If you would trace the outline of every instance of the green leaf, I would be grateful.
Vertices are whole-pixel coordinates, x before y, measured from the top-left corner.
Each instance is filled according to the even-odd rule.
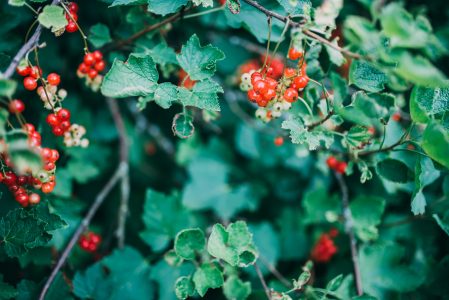
[[[420,24],[419,19],[415,21],[410,13],[409,13],[398,3],[391,3],[383,8],[381,13],[380,20],[383,29],[383,33],[389,38],[392,47],[421,48],[425,47],[429,42],[429,38],[431,35],[431,31]]]
[[[305,210],[306,214],[305,222],[310,223],[333,222],[337,220],[341,210],[341,205],[339,200],[337,196],[329,196],[326,191],[326,189],[320,187],[313,190],[307,191],[304,196],[302,204]]]
[[[88,268],[85,272],[77,272],[73,280],[73,293],[78,297],[84,299],[107,299],[110,297],[111,291],[114,288],[111,282],[107,281],[107,276],[102,267],[101,263],[96,263]]]
[[[16,209],[9,212],[5,217],[0,220],[0,237],[1,245],[9,257],[18,257],[24,254],[30,249],[44,245],[51,239],[51,235],[47,233],[44,228],[46,226],[42,224],[32,216],[31,216],[23,209]]]
[[[213,76],[216,70],[216,63],[219,61],[224,59],[225,57],[224,53],[219,49],[209,44],[209,45],[202,47],[200,43],[199,39],[196,34],[193,34],[187,42],[182,48],[180,54],[177,55],[177,59],[180,65],[189,75],[190,79],[195,80],[202,80],[207,79]]]
[[[165,42],[162,42],[155,46],[151,49],[146,49],[145,53],[146,52],[150,54],[154,61],[156,63],[164,67],[168,64],[172,64],[176,65],[178,64],[176,56],[176,54],[173,48],[169,47]]]
[[[0,79],[0,96],[6,97],[11,99],[16,90],[17,86],[17,82],[12,80]]]
[[[90,33],[88,37],[88,39],[92,44],[95,48],[99,48],[112,41],[110,34],[109,28],[105,25],[101,23],[98,23],[90,28]]]
[[[363,61],[356,60],[351,63],[349,78],[349,83],[355,85],[360,88],[369,92],[378,92],[382,91],[385,87],[385,85],[388,81],[386,74],[374,66],[370,63]]]
[[[356,233],[361,240],[366,241],[377,239],[378,235],[378,230],[376,226],[380,224],[382,215],[383,215],[385,209],[386,203],[384,199],[373,196],[359,196],[351,202],[350,207],[356,232]]]
[[[172,103],[177,101],[178,97],[178,87],[169,82],[165,82],[158,85],[154,93],[154,101],[160,106],[165,109],[167,109],[171,107]]]
[[[124,5],[141,5],[148,4],[148,0],[114,0],[110,6],[109,7]]]
[[[102,260],[101,264],[109,270],[107,279],[111,287],[109,300],[115,300],[128,299],[131,294],[136,299],[148,299],[149,295],[152,295],[154,291],[149,277],[150,267],[148,263],[142,255],[136,250],[130,247],[125,247],[125,248],[115,250],[113,253]]]
[[[449,168],[449,157],[447,154],[447,149],[449,149],[449,133],[445,130],[443,126],[435,122],[433,122],[428,125],[423,134],[422,143],[422,147],[425,152],[433,159],[447,168]]]
[[[227,229],[222,224],[215,224],[210,235],[207,246],[207,250],[210,255],[223,260],[233,266],[246,266],[255,262],[253,261],[245,261],[245,255],[255,252],[251,234],[248,229],[246,223],[242,221],[238,221],[229,225]],[[256,258],[255,254],[253,258]]]
[[[449,111],[449,88],[427,88],[415,86],[413,89],[410,100],[416,103],[423,110],[429,115],[433,115]]]
[[[51,29],[52,32],[56,32],[62,30],[68,23],[67,19],[65,17],[64,9],[61,7],[57,5],[46,5],[43,10],[38,16],[38,20],[40,24],[46,28]]]
[[[15,298],[18,294],[18,293],[15,288],[11,285],[3,281],[3,274],[0,274],[0,299],[10,299]]]
[[[287,13],[293,15],[300,15],[305,14],[309,11],[312,6],[312,4],[310,0],[277,0],[284,8]]]
[[[160,15],[165,15],[170,14],[175,12],[182,6],[187,4],[189,0],[172,0],[168,1],[164,0],[148,0],[148,10],[153,13]]]
[[[325,131],[317,130],[309,131],[305,125],[302,119],[298,116],[292,116],[287,120],[282,122],[282,128],[285,129],[290,130],[290,137],[293,143],[298,144],[307,144],[310,151],[311,150],[315,150],[322,146],[326,148],[330,147],[334,140],[333,135]]]
[[[174,248],[178,256],[182,258],[187,260],[191,260],[195,259],[197,253],[201,253],[204,249],[206,243],[204,234],[202,230],[198,228],[191,229],[185,229],[178,233],[175,239],[175,243]]]
[[[105,76],[101,88],[102,94],[108,97],[122,98],[132,96],[145,96],[155,92],[159,75],[157,71],[155,63],[150,55],[145,55],[131,54],[126,62],[121,61],[116,59],[108,73]]]
[[[326,290],[333,291],[337,290],[341,285],[343,281],[343,275],[341,274],[334,278],[330,281],[328,283],[326,286]]]
[[[213,111],[220,111],[220,107],[218,99],[218,93],[223,93],[223,89],[219,84],[214,81],[208,79],[203,81],[197,82],[191,91],[183,87],[180,87],[178,97],[179,101],[185,106],[191,106],[196,107],[202,109]]]
[[[353,148],[357,148],[362,146],[368,142],[372,137],[367,128],[363,126],[352,126],[346,135],[344,140],[346,145],[347,145]]]
[[[214,5],[214,4],[213,0],[192,0],[196,7],[197,6],[210,7]]]
[[[25,5],[26,1],[25,3],[25,0],[8,0],[8,4],[12,6],[21,6]]]
[[[227,5],[232,14],[236,14],[240,13],[240,7],[241,9],[240,0],[227,0]]]
[[[195,284],[195,289],[202,298],[210,288],[218,288],[222,286],[224,282],[223,275],[222,273],[214,263],[205,263],[199,267],[196,271],[193,276],[193,281]]]
[[[414,190],[412,198],[411,208],[412,212],[416,215],[420,214],[424,214],[427,203],[423,190],[425,187],[433,183],[440,175],[440,171],[436,170],[431,159],[427,157],[421,156],[416,160],[415,173],[415,183]]]
[[[146,192],[144,208],[142,219],[145,225],[145,230],[140,232],[140,237],[156,252],[161,251],[168,246],[169,242],[175,237],[177,233],[183,229],[193,225],[191,219],[192,215],[182,206],[180,196],[176,194],[167,195],[148,189]]]
[[[185,139],[189,138],[194,135],[195,129],[195,128],[193,124],[193,117],[189,114],[181,113],[179,113],[174,116],[172,123],[172,130],[174,134],[180,138]]]
[[[249,282],[244,282],[240,280],[237,276],[233,275],[229,277],[228,277],[223,286],[223,292],[227,299],[230,300],[244,300],[248,298],[248,297],[251,293],[251,283]]]
[[[346,81],[341,76],[336,73],[332,72],[330,76],[334,90],[334,97],[333,101],[334,107],[338,107],[342,106],[344,101],[348,94],[348,89]]]
[[[337,66],[342,66],[346,61],[346,60],[342,53],[334,48],[330,46],[325,44],[325,48],[329,56],[330,61]],[[338,46],[337,41],[337,39],[335,39],[330,42],[334,45],[337,46]]]
[[[170,266],[165,260],[159,260],[156,264],[152,266],[151,275],[151,279],[158,283],[158,300],[173,300],[177,299],[175,285],[177,280],[182,276],[189,276],[194,273],[195,268],[191,263],[186,262],[181,265],[177,267]]]
[[[195,291],[195,286],[190,276],[183,276],[179,278],[178,279],[175,284],[175,292],[178,299],[186,299],[189,297],[194,295]]]
[[[395,159],[388,158],[377,163],[376,168],[377,173],[384,178],[390,181],[401,183],[405,183],[411,180],[412,178],[410,174],[410,170],[408,168],[404,163],[400,161]]]

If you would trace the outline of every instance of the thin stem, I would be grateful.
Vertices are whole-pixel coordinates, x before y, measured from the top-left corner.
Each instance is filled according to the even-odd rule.
[[[272,56],[275,56],[280,45],[284,39],[286,33],[290,25],[290,20],[289,18],[285,24],[284,28],[279,39],[279,40],[276,45],[273,51]]]
[[[350,242],[351,257],[353,262],[354,276],[357,293],[360,297],[363,293],[361,275],[359,266],[358,257],[358,253],[357,244],[354,232],[353,224],[353,220],[351,211],[349,207],[349,197],[348,188],[345,181],[344,177],[340,174],[335,172],[335,176],[339,185],[341,192],[341,196],[343,208],[343,213],[345,221],[345,230],[349,238]]]
[[[58,273],[62,267],[65,263],[71,251],[76,244],[79,238],[85,230],[86,230],[95,214],[108,195],[117,183],[123,176],[128,170],[126,163],[120,163],[118,167],[104,187],[102,189],[95,199],[86,215],[71,238],[68,244],[61,255],[56,264],[45,284],[39,296],[39,300],[44,300],[47,292]]]
[[[298,97],[298,101],[299,99],[305,106],[309,114],[313,117],[313,113],[311,108],[305,100],[306,99],[301,98],[303,97]]]
[[[284,277],[276,268],[275,266],[271,264],[268,260],[261,256],[259,258],[262,263],[263,264],[267,267],[270,272],[287,288],[291,288],[292,286],[291,282]]]
[[[29,9],[35,14],[37,15],[38,13],[33,7],[26,2],[24,2],[24,5]]]
[[[318,126],[322,125],[323,124],[332,117],[334,113],[333,111],[329,111],[327,115],[323,118],[322,119],[307,126],[308,129],[311,130]]]
[[[226,5],[222,5],[222,6],[214,8],[200,12],[191,14],[184,16],[184,19],[194,18],[197,17],[213,13],[221,11],[226,7]]]
[[[291,21],[289,17],[281,15],[275,12],[269,10],[264,7],[257,2],[252,0],[243,0],[243,1],[259,10],[269,17],[272,17],[286,23],[289,19],[290,21],[291,26],[295,27],[299,27],[305,24],[305,20],[301,20],[301,22],[297,22]]]
[[[262,68],[262,70],[264,70],[267,64],[269,54],[270,50],[271,35],[272,27],[272,20],[270,16],[269,16],[267,20],[268,24],[268,31],[267,44],[265,56],[264,62]]]
[[[121,179],[121,183],[120,187],[121,193],[121,198],[118,216],[118,225],[116,233],[119,248],[123,248],[125,244],[125,239],[126,221],[129,211],[128,207],[130,192],[129,172],[128,171],[123,174]],[[125,125],[116,100],[115,99],[107,98],[107,103],[112,115],[119,137],[119,147],[120,163],[125,164],[127,169],[129,169],[128,156],[129,158],[129,145],[127,137]]]
[[[87,40],[87,36],[86,35],[78,23],[73,17],[71,13],[63,2],[61,1],[60,3],[63,8],[68,16],[69,16],[72,22],[74,22],[78,29],[80,33],[84,43],[84,49],[85,53],[88,53],[89,51]]]
[[[271,300],[271,293],[269,289],[261,271],[257,263],[254,263],[254,268],[261,283],[266,295],[268,300]]]

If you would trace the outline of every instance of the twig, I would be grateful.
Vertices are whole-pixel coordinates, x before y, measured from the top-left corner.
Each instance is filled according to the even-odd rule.
[[[255,264],[253,265],[255,270],[262,285],[266,295],[268,299],[269,300],[271,300],[271,293],[266,283],[262,273],[257,263],[253,263]]]
[[[79,238],[89,225],[91,221],[98,209],[104,201],[113,188],[128,170],[127,163],[120,163],[113,175],[106,184],[100,192],[95,199],[88,212],[80,224],[70,240],[56,264],[45,284],[39,296],[39,300],[44,300],[46,294],[52,283],[60,270],[66,261],[71,251],[76,244]]]
[[[318,126],[322,125],[324,123],[332,117],[334,113],[333,111],[330,111],[325,117],[318,121],[311,124],[306,127],[310,130],[311,130]]]
[[[10,64],[7,68],[3,74],[4,79],[8,79],[13,75],[15,70],[17,66],[21,60],[25,55],[28,52],[34,47],[38,45],[42,30],[43,26],[39,24],[36,28],[35,32],[34,33],[30,38],[21,48],[14,57]],[[57,4],[61,0],[53,0],[51,4],[53,5]]]
[[[265,257],[261,256],[259,258],[262,263],[263,264],[267,267],[270,272],[282,283],[285,287],[290,288],[292,287],[292,283],[288,280],[278,271],[276,267],[269,262]]]
[[[375,150],[371,150],[358,153],[358,156],[365,156],[377,153],[386,152],[392,150],[396,147],[400,145],[404,142],[404,135],[403,137],[393,144],[391,145],[390,146]]]
[[[128,159],[129,155],[129,145],[127,137],[125,125],[116,100],[111,98],[107,98],[106,100],[110,111],[112,115],[119,137],[119,148],[120,164],[126,164],[127,170],[129,167]],[[125,244],[125,237],[126,221],[128,214],[128,205],[130,193],[129,173],[127,172],[122,175],[120,188],[121,192],[121,199],[118,216],[118,224],[116,234],[118,241],[118,247],[123,248]]]
[[[289,23],[291,27],[301,27],[305,25],[306,19],[303,19],[299,22],[292,21],[289,16],[283,16],[266,8],[255,1],[251,0],[243,0],[243,1],[259,10],[268,16],[279,20],[285,23]],[[365,59],[369,60],[369,58],[340,47],[338,45],[334,44],[328,40],[313,32],[306,28],[303,28],[302,31],[305,35],[311,38],[329,46],[347,56],[351,58],[358,59]]]
[[[357,293],[360,297],[363,293],[361,275],[358,260],[358,255],[357,244],[354,232],[352,215],[351,211],[349,207],[349,199],[348,188],[344,179],[342,175],[335,172],[335,176],[339,185],[341,192],[342,201],[343,207],[343,213],[345,221],[345,230],[350,240],[350,244],[351,256],[353,264],[354,272],[355,282]]]

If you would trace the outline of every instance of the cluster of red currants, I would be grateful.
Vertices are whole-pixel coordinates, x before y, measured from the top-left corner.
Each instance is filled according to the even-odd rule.
[[[21,76],[25,77],[23,81],[24,88],[27,90],[32,91],[36,89],[38,84],[38,79],[42,77],[42,71],[38,66],[21,65],[16,68],[17,73]],[[59,75],[56,73],[50,73],[47,77],[46,82],[52,86],[58,86],[61,80]]]
[[[46,121],[52,128],[52,133],[56,136],[63,136],[65,132],[66,132],[70,129],[71,125],[70,118],[71,115],[69,110],[64,108],[61,108],[56,111],[56,113],[51,113],[46,117]]]
[[[74,23],[78,21],[78,17],[77,13],[79,8],[77,3],[73,2],[71,2],[68,4],[68,8],[70,15],[67,13],[65,14],[66,20],[67,18],[68,23],[65,28],[66,31],[70,33],[72,33],[78,31],[78,27],[76,23]]]
[[[338,235],[338,229],[332,229],[327,233],[323,233],[318,240],[311,252],[311,259],[316,262],[324,263],[329,262],[332,258],[337,252],[337,247],[336,247],[333,239]]]
[[[329,156],[326,161],[327,164],[329,168],[341,174],[345,174],[347,166],[347,163],[343,161],[339,161],[336,157],[332,156]]]
[[[24,129],[28,135],[28,142],[31,147],[40,153],[41,156],[44,163],[43,169],[36,174],[31,174],[31,172],[21,175],[15,174],[11,160],[7,153],[2,153],[0,158],[2,161],[4,166],[0,174],[0,182],[4,183],[14,195],[17,202],[24,207],[31,205],[38,204],[40,201],[40,195],[31,191],[31,188],[40,190],[44,193],[48,193],[52,192],[56,184],[55,179],[56,162],[59,158],[59,154],[57,150],[48,148],[41,148],[41,135],[37,132],[32,124],[27,123]]]
[[[97,50],[91,53],[90,52],[85,54],[84,57],[83,61],[78,67],[77,73],[80,78],[86,76],[92,80],[96,79],[100,72],[101,72],[105,69],[106,65],[105,61],[103,59],[103,55],[101,51]]]
[[[307,86],[309,79],[306,74],[306,66],[302,51],[291,48],[287,57],[292,60],[297,60],[302,58],[298,63],[296,68],[284,68],[282,61],[275,59],[267,59],[267,67],[255,70],[248,70],[255,67],[255,62],[251,61],[241,67],[241,71],[248,71],[241,75],[241,82],[240,86],[241,90],[246,91],[248,98],[251,102],[255,103],[261,108],[256,111],[256,116],[265,121],[269,121],[273,118],[281,117],[282,111],[290,110],[291,104],[297,101],[299,96],[299,91],[301,91]]]
[[[98,248],[98,247],[101,242],[101,236],[93,232],[88,232],[86,233],[80,237],[79,242],[79,246],[84,250],[87,252],[95,252]]]

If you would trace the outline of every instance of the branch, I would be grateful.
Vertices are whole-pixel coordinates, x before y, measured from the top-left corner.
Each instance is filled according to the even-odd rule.
[[[257,263],[253,263],[255,264],[253,265],[260,281],[262,285],[268,300],[271,300],[271,293],[266,283],[262,273]]]
[[[396,147],[400,145],[404,142],[404,137],[401,137],[398,141],[391,145],[390,146],[375,150],[371,150],[358,153],[357,155],[360,156],[365,156],[377,153],[386,152],[392,150]]]
[[[4,79],[8,79],[11,78],[14,73],[16,68],[21,60],[26,54],[28,52],[33,48],[38,45],[42,30],[43,26],[39,24],[36,29],[32,36],[29,39],[20,49],[14,57],[13,59],[3,74]],[[61,0],[53,0],[51,4],[53,5],[57,4]]]
[[[334,173],[340,188],[341,192],[342,201],[343,207],[343,213],[345,221],[345,230],[350,240],[350,244],[351,256],[353,264],[354,272],[355,282],[357,293],[360,297],[363,293],[361,275],[358,260],[358,253],[357,244],[354,232],[352,215],[351,211],[349,207],[349,199],[348,188],[344,179],[342,175],[338,173]]]
[[[283,16],[275,12],[269,10],[255,1],[251,0],[243,0],[243,1],[259,10],[265,14],[266,16],[271,17],[288,24],[289,26],[296,27],[301,27],[305,24],[306,20],[304,19],[299,22],[292,21],[289,16]],[[317,34],[309,30],[310,29],[303,28],[302,31],[305,35],[311,38],[329,46],[347,56],[351,58],[358,59],[369,59],[357,53],[352,52],[346,49],[342,48]]]
[[[58,273],[66,261],[71,251],[76,244],[79,238],[89,225],[91,221],[98,209],[104,201],[113,188],[117,183],[128,171],[128,167],[126,163],[120,163],[113,175],[106,184],[100,192],[95,199],[88,212],[80,224],[70,240],[56,264],[45,284],[43,288],[39,297],[39,300],[44,300],[47,292],[55,278]]]
[[[333,111],[330,111],[325,117],[318,121],[311,124],[306,127],[310,130],[311,130],[318,126],[322,125],[324,123],[332,117],[334,113]]]
[[[111,98],[107,98],[106,100],[110,111],[112,115],[119,137],[119,148],[120,164],[126,164],[126,168],[129,169],[129,165],[128,161],[129,155],[129,145],[125,125],[121,114],[118,106],[116,100]],[[128,215],[128,205],[130,193],[129,173],[127,172],[122,175],[120,188],[121,192],[121,199],[119,211],[118,216],[118,227],[116,233],[119,248],[123,248],[125,244],[125,239],[126,219]]]

